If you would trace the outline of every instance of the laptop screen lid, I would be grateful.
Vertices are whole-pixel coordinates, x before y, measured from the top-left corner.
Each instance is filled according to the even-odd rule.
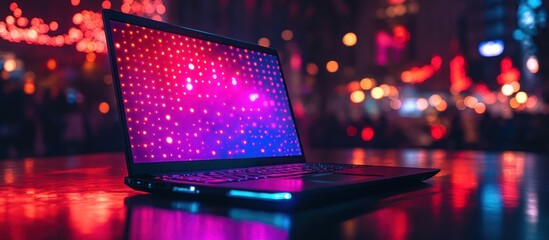
[[[177,27],[159,22],[107,10],[103,12],[108,47],[118,106],[126,143],[126,157],[130,175],[149,174],[159,174],[168,172],[200,170],[304,162],[303,152],[295,125],[294,118],[279,60],[276,50],[234,40],[190,29]]]

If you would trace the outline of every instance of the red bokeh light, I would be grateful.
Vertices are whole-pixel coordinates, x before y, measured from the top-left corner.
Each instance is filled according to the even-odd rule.
[[[432,57],[431,61],[431,65],[435,71],[438,71],[440,68],[442,64],[442,58],[440,56],[436,55]]]
[[[401,4],[405,2],[405,0],[388,0],[388,2],[390,5],[394,5]]]
[[[445,126],[440,124],[436,124],[431,127],[431,136],[433,139],[434,140],[440,140],[446,136],[447,130]]]
[[[11,11],[13,11],[18,8],[18,4],[14,2],[12,3],[11,3],[9,8],[10,8]]]
[[[517,68],[513,67],[512,59],[508,57],[504,57],[506,58],[503,58],[500,64],[501,72],[497,77],[497,82],[501,85],[518,81],[520,78],[520,72]]]
[[[358,131],[356,127],[352,126],[348,126],[346,130],[347,135],[353,137],[357,135],[358,133]]]
[[[365,141],[371,141],[373,139],[374,135],[374,130],[370,127],[366,127],[362,129],[361,134],[361,138]]]
[[[457,93],[464,91],[470,87],[472,83],[471,78],[466,75],[465,66],[466,65],[464,57],[460,55],[455,56],[450,62],[450,80],[451,84],[450,89],[452,92]]]
[[[408,30],[405,26],[401,25],[396,25],[392,28],[393,36],[393,41],[396,47],[400,48],[404,48],[405,44],[410,40],[410,34]]]
[[[106,9],[110,9],[112,5],[111,2],[106,0],[107,1],[103,1],[102,4],[102,8]]]

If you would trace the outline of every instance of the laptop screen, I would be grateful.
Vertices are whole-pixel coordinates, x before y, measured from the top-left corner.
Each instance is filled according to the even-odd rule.
[[[111,20],[111,29],[125,118],[133,162],[138,163],[232,159],[291,156],[298,156],[302,154],[279,62],[276,55],[236,47],[224,44]]]

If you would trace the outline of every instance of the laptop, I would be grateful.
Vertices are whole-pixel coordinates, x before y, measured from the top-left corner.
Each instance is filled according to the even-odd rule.
[[[123,183],[136,190],[155,193],[166,193],[195,198],[210,198],[225,201],[289,208],[306,205],[319,200],[350,196],[359,193],[363,194],[374,189],[421,182],[435,175],[439,169],[355,165],[349,164],[309,163],[305,159],[277,50],[208,33],[109,10],[103,10],[103,18],[118,110],[123,130],[128,174]]]

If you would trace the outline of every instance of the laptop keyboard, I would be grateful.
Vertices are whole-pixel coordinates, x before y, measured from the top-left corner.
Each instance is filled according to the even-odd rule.
[[[340,164],[312,163],[299,163],[295,164],[290,164],[258,167],[234,169],[191,173],[167,175],[162,176],[162,179],[166,180],[170,180],[205,183],[222,183],[260,179],[265,178],[272,178],[293,176],[309,174],[324,173],[360,167],[360,165]]]

